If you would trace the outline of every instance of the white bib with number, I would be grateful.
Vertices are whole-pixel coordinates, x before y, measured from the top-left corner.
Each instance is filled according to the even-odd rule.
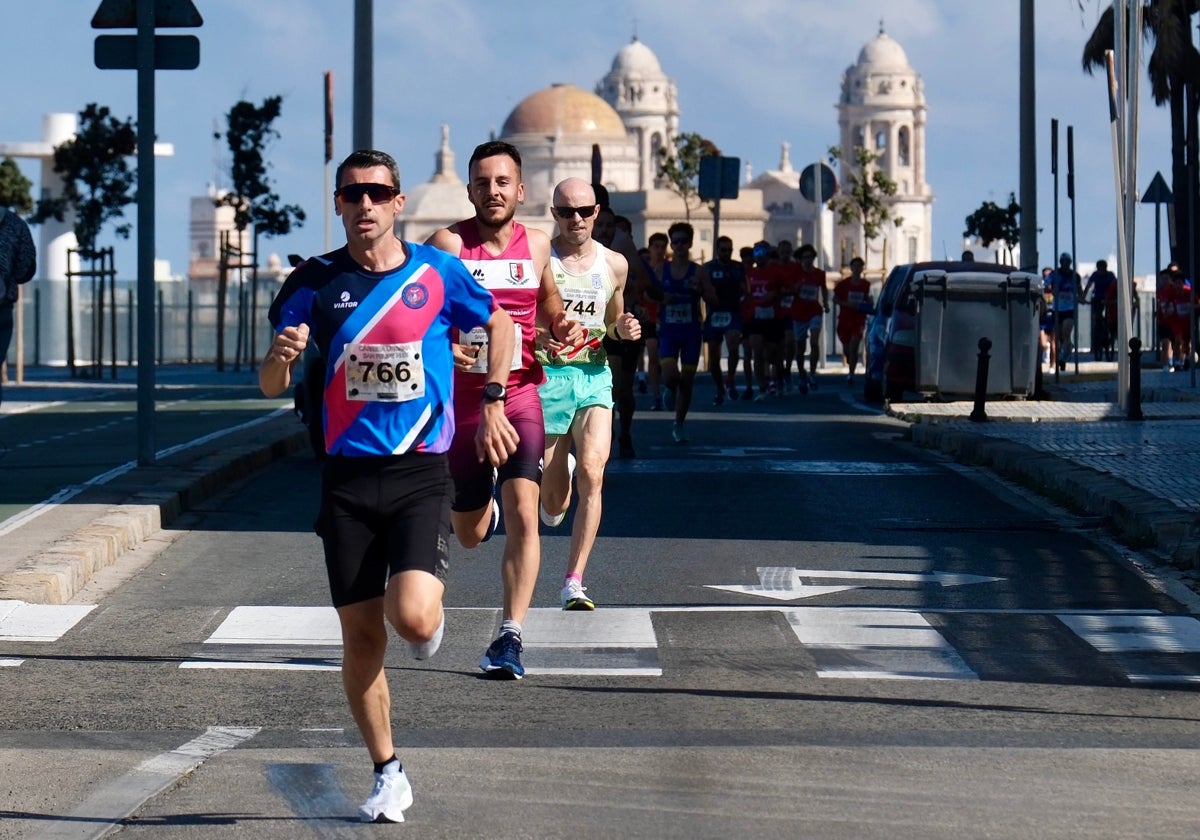
[[[401,402],[425,397],[425,377],[420,341],[391,344],[370,344],[354,343],[346,345],[346,395],[348,400],[366,402]]]
[[[724,328],[729,326],[732,322],[732,313],[728,312],[713,312],[711,316],[711,325],[716,328]]]
[[[477,327],[462,335],[459,343],[480,348],[474,364],[467,371],[471,373],[486,374],[488,367],[488,341],[486,332],[483,327]],[[514,322],[514,348],[509,370],[513,371],[521,369],[521,342],[522,332],[520,324]]]
[[[605,288],[582,288],[577,286],[570,288],[561,288],[565,310],[569,318],[578,320],[584,329],[590,331],[602,331],[605,327],[604,316],[608,301]]]

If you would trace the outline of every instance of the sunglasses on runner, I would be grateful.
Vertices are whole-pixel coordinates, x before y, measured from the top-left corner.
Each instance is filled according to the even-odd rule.
[[[553,210],[556,216],[564,220],[570,220],[577,212],[581,219],[586,219],[591,217],[597,209],[595,205],[578,207],[564,206],[554,206]]]
[[[398,190],[392,186],[373,183],[356,183],[343,186],[335,191],[335,195],[345,201],[355,204],[360,203],[364,195],[369,197],[374,204],[380,204],[390,201],[398,194]]]

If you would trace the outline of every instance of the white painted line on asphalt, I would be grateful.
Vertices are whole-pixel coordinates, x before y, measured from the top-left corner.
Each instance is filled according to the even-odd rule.
[[[22,601],[4,600],[0,602],[0,640],[12,642],[26,642],[45,643],[57,641],[89,613],[97,605],[50,605],[30,604]]]
[[[90,840],[104,836],[151,798],[177,783],[182,778],[197,769],[204,761],[236,747],[259,732],[261,728],[211,727],[204,734],[170,751],[150,758],[125,775],[103,784],[88,797],[59,818],[48,817],[40,822],[38,837],[48,840]]]
[[[1168,615],[1146,616],[1116,616],[1108,614],[1088,615],[1059,615],[1059,619],[1082,639],[1102,653],[1144,652],[1177,653],[1200,653],[1200,620],[1189,616]]]
[[[19,667],[25,660],[19,659],[0,659],[0,667]]]
[[[284,671],[341,671],[340,665],[325,665],[314,663],[297,663],[234,661],[230,660],[214,661],[189,660],[180,664],[180,669],[210,670],[261,670]]]
[[[7,534],[37,518],[90,487],[102,485],[135,468],[138,464],[135,459],[85,481],[80,485],[75,485],[61,489],[47,499],[37,503],[5,520],[0,521],[0,537]],[[282,407],[264,416],[170,447],[155,453],[155,459],[158,460],[239,431],[255,427],[285,413],[290,413],[291,409]]]
[[[332,606],[326,607],[239,606],[232,611],[204,643],[209,644],[253,645],[294,644],[341,646],[340,624],[336,611]]]
[[[978,676],[939,632],[932,627],[919,612],[900,610],[863,610],[851,608],[821,608],[804,607],[785,610],[784,615],[796,636],[813,656],[819,677],[889,679],[943,679],[976,680]]]
[[[693,458],[689,459],[620,460],[610,461],[605,468],[606,474],[660,475],[673,474],[776,474],[842,476],[902,476],[943,474],[945,469],[942,465],[900,462],[889,463],[816,460],[812,461],[772,459],[712,459]]]
[[[1152,683],[1163,684],[1200,685],[1200,674],[1131,674],[1126,675],[1131,682],[1142,684],[1148,684]]]

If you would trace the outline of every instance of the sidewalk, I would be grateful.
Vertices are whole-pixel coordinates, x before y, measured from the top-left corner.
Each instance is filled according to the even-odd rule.
[[[1120,541],[1146,552],[1179,571],[1164,570],[1194,591],[1200,590],[1200,382],[1193,389],[1190,372],[1165,373],[1159,370],[1142,369],[1142,421],[1130,421],[1116,402],[1116,363],[1081,362],[1077,375],[1072,364],[1056,381],[1048,374],[1044,386],[1050,400],[990,401],[984,405],[987,422],[970,421],[974,402],[891,404],[887,413],[910,423],[913,443],[941,451],[962,463],[985,467],[1072,510],[1100,518]]]

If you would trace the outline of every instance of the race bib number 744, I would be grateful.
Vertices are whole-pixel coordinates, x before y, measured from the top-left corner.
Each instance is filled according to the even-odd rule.
[[[353,343],[346,346],[346,379],[347,399],[354,401],[377,401],[400,402],[420,398],[425,395],[425,379],[423,361],[421,357],[421,341],[392,344],[369,344]]]

